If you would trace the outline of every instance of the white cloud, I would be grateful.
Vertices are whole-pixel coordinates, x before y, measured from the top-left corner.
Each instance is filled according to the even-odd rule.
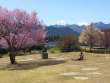
[[[62,20],[58,20],[57,23],[59,25],[65,25],[66,23],[66,21]]]
[[[76,24],[80,25],[89,25],[91,23],[87,22],[80,22]]]

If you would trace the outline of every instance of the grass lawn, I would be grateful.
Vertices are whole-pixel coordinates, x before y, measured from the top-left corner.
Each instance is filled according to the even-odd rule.
[[[40,58],[40,54],[34,54],[26,56],[18,56],[16,57],[18,64],[16,65],[10,65],[9,62],[9,57],[5,56],[2,58],[0,58],[0,83],[110,83],[110,54],[97,54],[85,53],[85,60],[83,61],[76,61],[75,58],[76,60],[79,56],[79,52],[72,52],[68,53],[55,53],[53,54],[49,53],[49,57],[51,57],[47,60],[43,60]]]

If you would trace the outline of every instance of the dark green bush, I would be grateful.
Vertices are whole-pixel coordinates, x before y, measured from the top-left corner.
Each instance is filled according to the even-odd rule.
[[[4,54],[7,54],[8,52],[8,50],[3,48],[0,48],[0,58],[2,58]]]
[[[42,44],[38,44],[40,45],[33,46],[30,48],[28,49],[33,50],[42,50],[43,46]]]
[[[3,48],[0,48],[0,54],[4,54],[8,53],[8,50]]]

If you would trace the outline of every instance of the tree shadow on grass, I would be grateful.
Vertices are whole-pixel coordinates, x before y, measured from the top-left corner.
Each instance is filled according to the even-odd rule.
[[[38,60],[34,61],[36,60],[32,61],[34,60],[28,61],[22,61],[18,63],[15,65],[8,64],[5,66],[1,68],[0,69],[1,70],[30,70],[36,68],[38,68],[44,66],[48,66],[60,64],[67,62],[65,60],[61,60],[57,59],[59,60],[55,59],[48,59],[46,60],[42,60],[36,61]]]

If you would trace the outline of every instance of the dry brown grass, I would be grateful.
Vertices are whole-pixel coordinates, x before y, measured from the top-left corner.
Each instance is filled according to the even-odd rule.
[[[85,53],[85,60],[83,61],[76,61],[76,60],[79,56],[79,52],[72,52],[68,53],[61,53],[49,54],[50,59],[46,60],[44,60],[40,59],[40,55],[39,54],[35,54],[27,56],[17,56],[17,60],[18,64],[16,65],[11,65],[10,66],[8,57],[0,58],[0,83],[110,83],[110,56],[108,53],[107,55],[101,54],[97,54]],[[67,75],[64,74],[66,73]],[[76,73],[78,74],[73,74]]]

